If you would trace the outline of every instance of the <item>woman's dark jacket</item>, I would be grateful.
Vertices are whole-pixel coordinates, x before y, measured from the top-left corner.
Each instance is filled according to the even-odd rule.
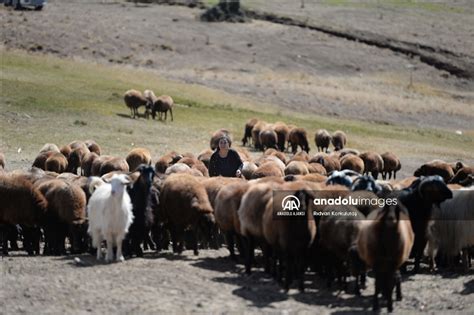
[[[216,150],[212,155],[210,159],[209,168],[209,176],[218,176],[220,175],[226,177],[235,177],[237,169],[242,169],[243,164],[241,159],[237,152],[230,148],[228,154],[226,158],[221,158],[219,155],[219,150]]]

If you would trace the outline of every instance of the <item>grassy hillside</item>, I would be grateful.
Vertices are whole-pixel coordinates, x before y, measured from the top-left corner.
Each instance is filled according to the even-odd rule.
[[[442,130],[410,128],[335,119],[276,110],[272,104],[261,103],[200,86],[177,83],[159,77],[153,72],[121,66],[105,66],[77,60],[66,60],[53,57],[1,50],[1,64],[2,68],[0,106],[0,148],[6,155],[9,169],[28,166],[44,143],[51,142],[61,145],[76,139],[95,139],[107,154],[125,155],[133,146],[146,146],[157,156],[172,149],[197,153],[207,147],[211,132],[220,128],[229,128],[237,141],[241,139],[245,121],[254,116],[270,122],[281,121],[307,128],[313,153],[315,152],[313,136],[317,129],[325,128],[331,131],[341,129],[349,135],[348,146],[362,150],[371,149],[379,151],[392,150],[410,162],[438,158],[450,160],[460,159],[471,162],[474,155],[474,132],[460,135]],[[174,122],[163,122],[141,119],[131,119],[122,98],[123,93],[130,88],[141,90],[152,89],[158,94],[169,94],[175,99]]]

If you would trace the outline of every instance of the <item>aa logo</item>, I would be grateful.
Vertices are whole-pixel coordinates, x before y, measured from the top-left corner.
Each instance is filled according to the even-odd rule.
[[[300,205],[300,201],[296,196],[292,195],[287,195],[282,201],[282,210],[285,211],[292,211],[294,210],[299,211]]]

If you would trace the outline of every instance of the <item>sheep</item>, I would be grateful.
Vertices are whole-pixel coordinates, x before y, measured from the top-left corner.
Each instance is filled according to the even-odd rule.
[[[4,154],[1,151],[0,154],[0,170],[4,170],[5,168],[6,162]]]
[[[90,175],[93,176],[100,176],[100,169],[103,163],[113,158],[112,156],[106,155],[103,155],[99,156],[93,160],[90,169]]]
[[[100,167],[100,173],[99,171],[100,176],[101,176],[110,172],[114,171],[118,171],[129,172],[129,167],[127,162],[125,159],[118,157],[113,157],[103,162]]]
[[[45,166],[46,160],[50,157],[56,153],[52,151],[48,151],[46,152],[40,153],[36,156],[34,161],[33,162],[32,167],[35,167],[40,169],[45,170]]]
[[[295,181],[299,180],[314,183],[324,183],[327,179],[327,177],[323,175],[315,173],[309,173],[311,174],[303,175],[286,175],[284,178],[285,181]]]
[[[286,175],[304,175],[309,174],[308,165],[310,165],[306,162],[298,161],[291,161],[286,167],[284,171],[285,176]]]
[[[224,136],[228,138],[229,144],[230,147],[232,143],[232,137],[230,133],[227,129],[219,129],[212,134],[210,141],[210,146],[211,150],[216,150],[218,147],[220,138],[224,137]]]
[[[153,105],[158,99],[152,90],[146,89],[143,93],[144,98],[147,99],[146,110],[145,115],[148,120],[149,114],[150,116],[151,110]]]
[[[388,178],[389,179],[391,179],[393,174],[393,178],[396,179],[396,172],[400,170],[401,168],[401,164],[399,159],[396,155],[391,152],[386,152],[381,155],[381,156],[383,160],[383,165],[382,177],[384,180]]]
[[[116,261],[125,261],[122,252],[122,243],[134,218],[133,216],[131,199],[126,190],[126,186],[131,182],[127,175],[121,175],[116,175],[112,178],[110,183],[105,183],[97,187],[91,197],[88,204],[87,209],[89,220],[88,232],[92,238],[92,246],[97,249],[96,259],[101,260],[101,243],[104,238],[107,242],[107,253],[105,259],[108,263],[113,260],[113,250],[114,244],[117,248]]]
[[[432,215],[432,206],[440,203],[448,199],[451,199],[453,195],[451,191],[444,182],[442,177],[435,175],[436,176],[423,177],[416,180],[410,186],[399,193],[398,199],[408,210],[412,227],[414,232],[415,238],[411,255],[415,257],[415,263],[414,272],[418,274],[421,259],[427,242],[427,228]]]
[[[138,257],[143,257],[143,252],[141,246],[145,241],[150,232],[151,227],[153,223],[153,217],[152,210],[149,205],[150,202],[151,190],[155,173],[154,168],[146,164],[142,164],[135,170],[139,173],[139,177],[134,181],[132,186],[127,188],[132,204],[133,221],[129,228],[129,232],[125,240],[125,252],[130,255],[134,253]]]
[[[235,150],[239,155],[242,161],[249,161],[253,159],[253,158],[249,151],[245,148],[236,148]]]
[[[187,164],[181,163],[176,163],[166,169],[165,174],[167,176],[176,173],[186,173],[191,174],[191,169]]]
[[[462,259],[465,270],[469,269],[467,256],[469,247],[474,246],[474,219],[473,215],[474,195],[474,188],[465,188],[453,192],[453,198],[434,206],[433,211],[432,220],[428,229],[428,240],[427,253],[431,260],[431,269],[434,269],[434,259],[437,253],[445,254],[449,258],[458,256],[462,252]]]
[[[135,90],[131,89],[131,90],[126,91],[124,95],[124,101],[126,106],[130,109],[131,113],[131,118],[134,118],[139,117],[138,108],[142,106],[147,106],[148,100],[144,97],[140,91]]]
[[[363,174],[365,169],[364,166],[364,161],[358,156],[352,154],[348,154],[343,157],[340,161],[341,165],[341,170],[351,170],[361,174]]]
[[[166,95],[162,95],[157,98],[157,100],[153,103],[152,107],[152,111],[151,114],[153,119],[155,119],[157,111],[159,114],[159,120],[162,120],[162,114],[164,113],[165,117],[164,119],[166,122],[167,118],[167,113],[169,110],[171,117],[171,121],[173,121],[173,113],[172,109],[174,104],[174,102],[171,96]]]
[[[0,225],[5,224],[20,224],[32,231],[39,231],[39,224],[43,221],[47,207],[47,201],[41,193],[33,184],[30,178],[22,174],[10,173],[8,174],[0,174]],[[27,251],[29,255],[39,254],[39,237],[36,241],[28,240],[24,247]],[[3,244],[3,254],[8,256],[8,247]],[[8,239],[4,234],[2,238],[4,242]],[[5,230],[0,231],[5,234]]]
[[[174,164],[182,158],[183,158],[183,156],[174,151],[171,151],[159,158],[155,164],[155,172],[159,174],[163,174],[167,171],[166,170],[170,165]]]
[[[52,143],[47,143],[40,149],[39,153],[52,152],[60,152],[60,151],[57,145]]]
[[[402,180],[391,180],[389,183],[392,187],[394,191],[398,190],[402,190],[411,186],[414,181],[418,180],[418,177],[414,176],[410,176]]]
[[[307,152],[303,151],[300,151],[293,155],[294,156],[290,159],[290,163],[292,161],[298,161],[309,162],[310,158],[309,154]]]
[[[258,167],[255,163],[246,161],[244,161],[243,164],[242,171],[241,169],[242,175],[243,177],[248,180],[253,178],[254,171],[255,172],[258,168]]]
[[[331,143],[332,143],[336,151],[342,150],[345,147],[347,140],[346,134],[342,131],[338,130],[334,132],[331,139]]]
[[[127,155],[125,159],[128,165],[129,165],[129,169],[132,173],[133,172],[142,164],[149,165],[151,165],[151,160],[152,160],[150,151],[148,149],[144,148],[133,148]]]
[[[198,156],[197,159],[204,163],[204,165],[207,167],[205,168],[209,168],[210,159],[213,153],[214,152],[210,149],[206,149],[202,151],[201,151]]]
[[[284,176],[284,165],[282,170],[281,166],[275,161],[268,161],[258,167],[257,168],[253,173],[253,179],[270,176],[276,176],[280,177]]]
[[[472,167],[464,166],[458,170],[452,178],[449,183],[454,184],[459,184],[466,180],[467,179],[469,175],[474,175],[474,167]]]
[[[259,142],[261,146],[261,149],[264,150],[268,148],[272,148],[277,149],[278,138],[277,134],[274,130],[272,125],[267,125],[265,128],[261,129],[258,138],[259,136]]]
[[[69,156],[72,150],[71,149],[69,145],[65,145],[60,148],[60,152],[68,159],[69,159]]]
[[[343,148],[345,149],[340,149],[342,150],[332,152],[332,153],[337,154],[339,154],[339,158],[341,158],[346,155],[349,154],[357,155],[357,156],[361,153],[358,150],[349,148]]]
[[[383,160],[382,158],[378,153],[369,151],[367,152],[362,153],[358,156],[364,161],[364,170],[363,174],[367,174],[370,172],[372,176],[376,179],[378,178],[378,174],[383,172],[384,166]]]
[[[401,204],[395,205],[387,205],[381,210],[372,212],[364,223],[360,230],[357,242],[357,252],[359,256],[369,268],[373,269],[375,276],[375,291],[373,299],[373,310],[375,311],[379,309],[378,296],[380,292],[387,300],[387,307],[389,312],[393,311],[392,293],[395,285],[396,287],[396,298],[399,302],[402,298],[401,285],[401,280],[399,269],[404,262],[408,260],[415,238],[406,208]]]
[[[69,154],[67,171],[76,174],[78,169],[81,165],[82,164],[82,160],[86,154],[90,152],[88,148],[84,145],[85,146],[80,146],[74,149],[73,148],[70,154]]]
[[[99,145],[93,140],[90,139],[85,141],[85,145],[86,145],[90,152],[94,152],[95,153],[99,156],[101,155],[101,149]]]
[[[160,196],[160,202],[165,219],[171,233],[173,248],[173,252],[180,253],[183,251],[183,241],[184,231],[190,227],[194,236],[194,242],[193,246],[194,254],[198,255],[198,251],[197,236],[198,230],[203,230],[209,238],[215,222],[211,205],[205,189],[202,183],[194,176],[187,174],[172,174],[164,180]]]
[[[307,133],[305,129],[303,128],[294,128],[290,130],[290,131],[288,139],[289,147],[290,145],[292,149],[292,153],[295,154],[297,150],[297,147],[300,146],[301,150],[306,151],[308,154],[310,149],[309,146],[307,138]]]
[[[80,186],[61,179],[50,179],[52,180],[38,181],[36,184],[38,189],[44,196],[48,203],[44,226],[46,245],[44,250],[44,254],[50,254],[59,255],[65,253],[65,238],[69,233],[72,247],[71,251],[74,253],[81,252],[85,247],[86,200],[86,195]]]
[[[184,157],[178,161],[178,163],[182,163],[187,165],[192,169],[199,171],[203,176],[208,177],[209,177],[209,172],[207,168],[204,163],[193,157],[194,158],[188,157]]]
[[[320,129],[316,132],[315,137],[315,143],[318,150],[319,151],[328,153],[327,152],[332,138],[329,132],[325,129]]]
[[[95,160],[99,158],[99,154],[98,156],[95,152],[88,152],[83,158],[81,162],[81,175],[85,176],[87,177],[92,176],[92,167]]]
[[[414,176],[420,177],[421,176],[426,176],[437,175],[441,176],[446,184],[450,181],[454,175],[452,167],[447,163],[443,161],[439,160],[434,160],[420,166],[414,173]]]
[[[256,150],[260,150],[262,149],[261,144],[259,138],[260,131],[264,129],[266,127],[267,123],[264,121],[258,121],[253,127],[251,132],[252,136],[252,141]]]
[[[237,246],[239,250],[239,254],[243,255],[242,246],[240,236],[240,222],[238,216],[238,210],[241,203],[242,197],[250,186],[248,182],[243,181],[235,181],[224,186],[220,189],[215,198],[214,213],[216,223],[220,230],[225,233],[226,243],[227,241],[227,247],[230,253],[230,257],[235,260],[234,241],[235,237],[237,241]]]
[[[58,152],[57,152],[48,157],[45,162],[45,169],[46,171],[50,171],[58,173],[62,173],[66,171],[68,166],[68,162],[66,158],[62,153]]]
[[[269,156],[274,156],[281,160],[285,165],[287,162],[286,156],[283,152],[277,151],[277,150],[273,148],[268,148],[270,149],[265,150],[263,154],[264,157]]]
[[[337,171],[341,170],[341,166],[340,161],[336,158],[325,153],[319,153],[315,155],[307,162],[312,163],[318,163],[325,167],[327,173],[329,174],[330,172]]]
[[[278,148],[281,152],[285,152],[285,147],[289,137],[290,130],[288,126],[283,122],[276,122],[274,125],[274,131],[276,132],[277,136],[277,144]]]
[[[283,192],[278,193],[266,203],[262,219],[262,227],[264,239],[271,247],[273,251],[274,265],[276,265],[276,260],[280,260],[280,266],[284,263],[286,270],[284,289],[288,291],[294,275],[299,281],[299,290],[304,292],[304,274],[306,267],[306,258],[316,235],[316,225],[310,205],[313,197],[308,193],[306,184],[301,182],[288,182],[279,187]],[[298,211],[304,214],[300,217],[286,218],[282,217],[276,220],[279,212],[288,211],[284,203],[288,196],[292,196],[298,200],[300,204]]]
[[[241,141],[242,141],[243,146],[246,146],[247,144],[248,141],[249,143],[251,139],[252,141],[252,129],[258,121],[258,119],[256,118],[251,118],[246,122],[244,130],[244,135]]]
[[[308,163],[308,167],[309,173],[314,174],[319,174],[325,176],[327,175],[327,172],[325,168],[321,164],[317,163]]]

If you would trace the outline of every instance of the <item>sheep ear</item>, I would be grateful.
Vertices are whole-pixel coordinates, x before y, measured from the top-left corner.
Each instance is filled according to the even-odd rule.
[[[122,183],[126,185],[130,184],[132,181],[130,176],[128,175],[127,175],[123,177]]]

